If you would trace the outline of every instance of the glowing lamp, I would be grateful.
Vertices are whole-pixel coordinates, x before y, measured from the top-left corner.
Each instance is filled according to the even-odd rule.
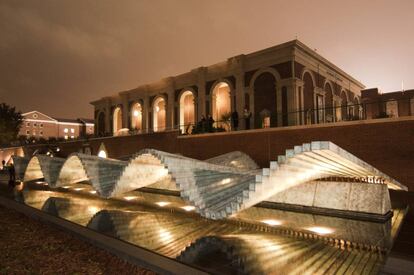
[[[271,226],[277,226],[282,224],[282,222],[278,220],[268,219],[266,220],[262,220],[261,222]]]
[[[170,204],[170,202],[156,202],[157,205],[161,207],[163,207]]]

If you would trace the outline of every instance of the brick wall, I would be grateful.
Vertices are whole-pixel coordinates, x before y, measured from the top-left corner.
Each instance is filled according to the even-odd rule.
[[[414,117],[394,119],[381,119],[365,121],[343,122],[332,125],[327,124],[323,125],[299,126],[227,133],[210,134],[195,136],[178,136],[178,132],[169,132],[131,136],[95,139],[85,144],[81,142],[68,142],[60,145],[61,153],[65,155],[78,151],[84,146],[90,146],[93,154],[97,154],[99,146],[103,142],[108,152],[108,157],[117,158],[130,155],[144,148],[153,148],[174,153],[178,153],[197,159],[205,159],[229,152],[238,150],[247,153],[262,167],[268,167],[271,160],[276,160],[278,154],[283,154],[285,150],[304,143],[314,141],[331,141],[404,184],[414,191]]]

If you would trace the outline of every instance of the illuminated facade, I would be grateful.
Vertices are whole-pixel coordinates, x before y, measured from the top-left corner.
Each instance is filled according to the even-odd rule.
[[[182,133],[190,132],[193,124],[205,117],[211,116],[216,122],[215,126],[229,129],[230,125],[223,120],[236,110],[240,119],[239,129],[244,129],[248,122],[252,128],[274,127],[332,122],[358,118],[362,116],[361,93],[364,85],[299,41],[295,40],[256,52],[232,57],[223,62],[205,67],[200,67],[183,74],[163,79],[157,82],[142,86],[91,102],[95,109],[96,134],[101,135],[113,134],[118,135],[125,131],[160,131],[171,129],[181,129]],[[252,115],[249,121],[242,117],[246,108]]]
[[[42,113],[37,111],[32,111],[22,114],[23,122],[19,132],[19,136],[22,136],[38,138],[55,138],[74,139],[80,136],[92,135],[94,132],[94,121],[89,119],[63,119],[53,118]]]

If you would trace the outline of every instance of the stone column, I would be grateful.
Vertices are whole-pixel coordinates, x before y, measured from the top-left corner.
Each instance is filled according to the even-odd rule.
[[[281,81],[276,81],[276,86],[275,84],[276,92],[276,99],[277,105],[275,117],[277,118],[277,127],[279,127],[283,125],[282,120],[282,86],[283,88],[285,81],[283,80],[279,80]]]
[[[167,82],[166,91],[167,95],[166,116],[166,128],[170,130],[173,128],[174,124],[174,100],[175,102],[174,94],[174,79],[171,77],[166,80]]]
[[[294,95],[295,99],[296,98],[294,107],[295,117],[294,115],[296,123],[292,125],[299,125],[304,124],[305,117],[304,106],[304,90],[303,92],[304,86],[304,82],[298,78],[294,78],[292,81],[292,88]]]
[[[122,105],[122,128],[130,128],[131,125],[127,122],[129,121],[128,117],[130,116],[129,103],[129,97],[127,93],[120,93]]]
[[[241,130],[245,129],[245,126],[243,118],[243,114],[245,103],[245,97],[244,76],[244,72],[242,68],[242,65],[239,65],[239,67],[235,75],[236,83],[235,92],[236,100],[236,104],[235,108],[238,113],[239,117],[239,130]]]
[[[202,116],[202,115],[206,115],[206,108],[205,110],[206,102],[206,85],[205,74],[206,68],[204,67],[200,67],[196,69],[195,68],[192,72],[197,75],[196,76],[198,89],[197,98],[197,113],[196,122],[200,120]]]
[[[111,127],[111,102],[110,98],[105,98],[105,133],[112,133],[113,131],[113,129]]]
[[[152,118],[149,118],[150,105],[149,104],[149,97],[147,91],[145,91],[144,96],[142,100],[143,105],[142,108],[143,108],[142,113],[142,127],[144,132],[148,131],[149,125],[149,120]]]

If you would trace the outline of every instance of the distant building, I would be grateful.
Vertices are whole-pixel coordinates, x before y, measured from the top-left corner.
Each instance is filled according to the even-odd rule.
[[[67,119],[53,118],[40,112],[36,111],[32,111],[22,114],[23,122],[19,134],[21,136],[50,139],[48,138],[55,138],[74,139],[80,136],[92,135],[94,132],[94,120],[90,119]]]
[[[365,118],[370,119],[390,117],[414,116],[414,90],[399,91],[395,92],[385,93],[381,93],[376,87],[371,89],[366,89],[361,91],[361,96],[365,112]]]

